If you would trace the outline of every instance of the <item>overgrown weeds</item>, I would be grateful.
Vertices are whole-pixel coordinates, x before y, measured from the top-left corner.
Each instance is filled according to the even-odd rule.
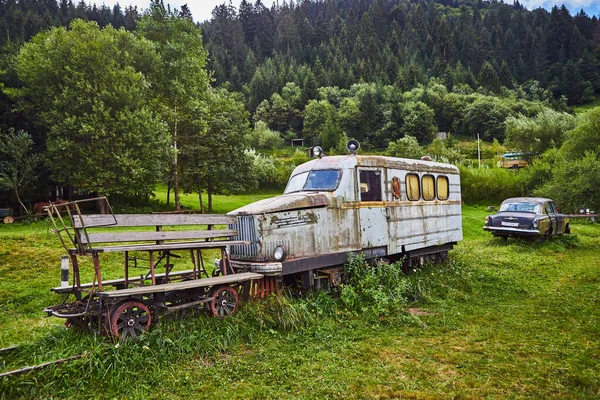
[[[530,397],[595,398],[600,391],[600,329],[597,250],[600,240],[599,224],[573,223],[572,234],[538,242],[521,240],[502,241],[481,230],[486,207],[465,207],[463,218],[465,240],[458,245],[444,264],[428,265],[405,274],[396,263],[373,268],[358,256],[348,264],[348,283],[332,293],[314,292],[303,297],[277,296],[244,304],[232,318],[219,320],[198,312],[163,320],[135,343],[113,345],[104,338],[63,328],[58,320],[42,319],[40,309],[56,300],[48,290],[58,278],[56,260],[60,254],[50,244],[39,224],[35,230],[1,234],[6,246],[0,253],[0,320],[4,345],[19,344],[19,349],[0,355],[0,369],[4,371],[83,353],[82,359],[20,376],[0,379],[0,398],[185,398],[198,397],[271,398],[410,397],[433,398],[485,398]],[[409,315],[408,309],[417,309],[416,315]]]
[[[397,313],[406,303],[406,295],[408,284],[401,266],[401,261],[397,263],[386,263],[380,262],[375,265],[367,263],[362,255],[350,257],[344,269],[348,278],[348,284],[341,286],[340,300],[347,311],[369,317],[378,317]]]

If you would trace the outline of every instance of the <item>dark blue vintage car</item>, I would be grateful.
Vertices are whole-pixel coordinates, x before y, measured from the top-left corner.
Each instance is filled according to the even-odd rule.
[[[503,201],[497,213],[486,217],[483,229],[492,233],[494,236],[506,238],[511,237],[530,237],[541,236],[548,237],[565,233],[570,233],[569,219],[566,215],[562,214],[551,199],[543,198],[522,197],[518,198],[510,198]]]

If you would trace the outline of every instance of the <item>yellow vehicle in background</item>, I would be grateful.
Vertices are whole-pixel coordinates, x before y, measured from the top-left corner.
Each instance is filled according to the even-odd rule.
[[[516,169],[524,167],[530,164],[525,155],[521,152],[512,152],[510,153],[506,153],[499,157],[497,164],[498,167],[503,168],[512,169]]]

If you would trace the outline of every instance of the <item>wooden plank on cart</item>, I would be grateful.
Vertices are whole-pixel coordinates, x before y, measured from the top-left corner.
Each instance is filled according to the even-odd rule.
[[[238,230],[195,230],[193,231],[168,231],[146,232],[127,232],[105,233],[89,233],[87,237],[82,235],[81,240],[82,244],[88,244],[88,238],[90,243],[94,244],[101,243],[126,242],[149,241],[179,240],[200,239],[210,239],[237,236]]]
[[[214,214],[117,214],[111,215],[109,214],[85,214],[78,216],[74,216],[73,223],[75,228],[90,227],[114,226],[127,227],[160,226],[191,225],[219,225],[234,224],[237,220],[235,216],[220,215]]]
[[[61,294],[66,293],[70,293],[78,289],[76,286],[65,286],[67,287],[60,286],[49,289],[53,292]],[[191,276],[194,272],[194,270],[184,270],[182,271],[172,271],[168,274],[169,278],[177,278],[188,275]],[[103,286],[116,286],[125,284],[125,278],[119,278],[118,279],[104,280],[102,282]],[[87,289],[91,288],[96,284],[92,283],[85,283],[80,285],[80,289]],[[129,282],[132,284],[139,283],[140,279],[134,276],[129,278]],[[154,276],[159,279],[165,277],[167,273],[158,273]],[[150,276],[144,280],[147,281],[151,281]]]
[[[265,277],[261,274],[249,272],[241,273],[227,275],[216,277],[201,279],[151,286],[143,286],[134,288],[110,291],[106,292],[98,292],[97,295],[102,298],[113,298],[135,296],[144,295],[152,293],[160,293],[183,290],[201,287],[206,287],[224,285],[245,282],[251,280],[257,280]]]
[[[211,248],[223,248],[227,246],[240,245],[246,245],[252,242],[244,241],[220,240],[221,241],[197,242],[192,241],[188,242],[181,242],[162,244],[141,244],[123,245],[109,246],[94,248],[89,252],[107,253],[111,252],[152,251],[181,250]]]

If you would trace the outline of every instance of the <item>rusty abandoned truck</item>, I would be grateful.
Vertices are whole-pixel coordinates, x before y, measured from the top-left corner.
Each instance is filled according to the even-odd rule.
[[[358,142],[350,140],[348,147],[351,154],[342,156],[323,156],[321,148],[316,149],[317,158],[299,166],[293,171],[283,195],[259,201],[228,213],[237,218],[237,223],[229,227],[239,232],[235,239],[251,243],[231,246],[228,253],[234,269],[281,276],[284,283],[297,284],[304,288],[327,288],[340,283],[344,265],[351,253],[363,253],[366,259],[381,258],[397,261],[403,258],[406,266],[446,260],[449,251],[462,237],[460,178],[458,167],[452,165],[422,160],[404,159],[380,156],[357,156]]]
[[[204,309],[218,318],[227,317],[236,311],[240,297],[261,297],[277,291],[281,283],[308,289],[330,288],[342,282],[344,264],[352,254],[363,253],[366,259],[384,258],[393,262],[402,260],[407,267],[445,260],[449,251],[462,237],[460,178],[458,169],[452,165],[422,160],[356,155],[359,143],[351,140],[347,145],[351,154],[343,156],[325,156],[317,146],[312,152],[318,157],[295,168],[282,195],[253,203],[224,215],[186,214],[114,214],[105,198],[92,199],[49,205],[46,210],[67,253],[61,260],[61,286],[50,289],[64,296],[63,301],[44,310],[48,315],[66,319],[66,326],[75,326],[122,341],[139,336],[162,316],[188,309]],[[211,249],[221,254],[211,277],[205,266],[202,252]],[[109,214],[90,214],[85,210],[89,202],[102,202]],[[104,279],[110,274],[122,269],[124,277],[116,279]],[[191,269],[182,269],[179,264],[191,264]],[[81,283],[86,276],[93,282]]]

